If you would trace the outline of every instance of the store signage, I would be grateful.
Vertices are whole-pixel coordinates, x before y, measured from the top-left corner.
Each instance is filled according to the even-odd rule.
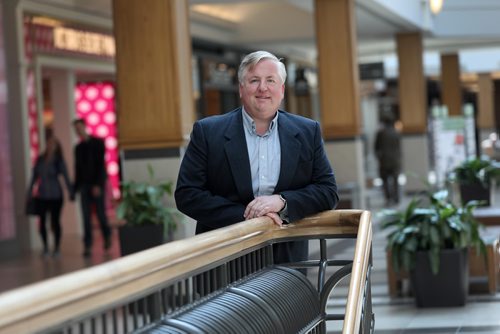
[[[112,36],[96,33],[83,31],[62,27],[54,27],[53,34],[54,46],[59,49],[102,56],[115,57],[115,42]]]
[[[384,63],[382,62],[377,62],[375,63],[369,63],[359,64],[359,75],[361,80],[371,80],[384,79],[385,74],[384,67]]]

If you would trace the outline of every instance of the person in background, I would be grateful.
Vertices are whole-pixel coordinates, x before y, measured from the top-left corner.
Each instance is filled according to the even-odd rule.
[[[179,210],[197,221],[196,234],[201,233],[253,218],[265,216],[269,217],[278,225],[288,222],[293,222],[315,213],[334,208],[339,201],[334,174],[325,153],[318,122],[278,109],[284,96],[286,73],[285,65],[274,55],[265,51],[257,51],[246,56],[242,61],[238,72],[239,92],[243,106],[225,114],[206,118],[194,123],[190,141],[181,164],[175,194],[176,203]],[[275,245],[274,253],[275,263],[293,262],[308,259],[308,241],[294,241]]]
[[[111,232],[105,210],[105,188],[107,175],[105,165],[105,148],[103,140],[89,135],[86,130],[86,125],[84,119],[75,119],[73,123],[74,128],[81,141],[75,147],[74,153],[75,159],[75,175],[74,190],[80,194],[80,203],[83,216],[84,232],[84,248],[83,257],[90,257],[93,243],[91,216],[91,205],[95,204],[95,209],[103,237],[105,250],[109,250],[111,246]]]
[[[401,166],[401,136],[394,126],[394,117],[391,115],[385,115],[381,118],[382,126],[377,132],[375,142],[375,151],[379,165],[379,175],[383,182],[384,198],[385,196],[386,205],[397,204],[399,203],[399,189],[398,178]]]
[[[60,219],[64,196],[60,181],[60,175],[64,178],[65,185],[69,194],[73,193],[72,187],[68,176],[66,164],[63,155],[60,144],[56,137],[48,130],[46,141],[46,148],[38,158],[33,168],[31,180],[28,190],[30,196],[35,192],[38,199],[39,221],[39,231],[43,245],[43,255],[47,256],[49,252],[48,237],[47,233],[46,220],[47,213],[50,213],[51,223],[51,228],[53,235],[53,248],[52,255],[56,257],[60,256],[60,249],[62,230]]]

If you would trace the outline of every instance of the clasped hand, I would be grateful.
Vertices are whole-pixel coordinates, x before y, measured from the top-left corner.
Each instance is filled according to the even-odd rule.
[[[259,217],[266,216],[270,217],[277,225],[282,226],[283,222],[278,213],[280,211],[283,209],[284,205],[283,201],[280,199],[279,195],[270,195],[266,196],[261,196],[257,197],[247,205],[244,214],[245,219],[247,220]]]

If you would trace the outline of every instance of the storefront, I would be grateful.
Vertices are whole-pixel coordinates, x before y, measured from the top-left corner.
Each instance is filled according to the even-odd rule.
[[[72,129],[72,122],[76,117],[85,119],[90,133],[105,140],[106,150],[106,165],[108,173],[110,199],[119,197],[119,180],[120,170],[118,150],[115,103],[114,60],[115,51],[111,20],[74,12],[64,8],[58,8],[29,1],[8,1],[2,4],[2,21],[1,50],[6,62],[0,66],[0,81],[9,93],[0,97],[0,117],[6,121],[2,123],[2,137],[0,144],[2,158],[0,167],[2,171],[0,203],[3,213],[0,222],[0,248],[6,255],[39,248],[36,219],[24,216],[24,201],[26,189],[31,176],[31,168],[37,157],[43,151],[45,143],[45,133],[52,131],[61,142],[65,159],[71,176],[73,176],[73,147],[78,141]],[[80,216],[78,206],[66,198],[61,220],[65,234],[80,233]]]

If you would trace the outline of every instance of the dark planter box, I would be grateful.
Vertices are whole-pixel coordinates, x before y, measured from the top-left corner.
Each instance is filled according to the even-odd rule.
[[[430,264],[427,252],[418,252],[416,258],[415,269],[411,273],[413,288],[416,299],[416,303],[418,307],[442,307],[461,306],[465,305],[466,300],[468,293],[469,280],[468,273],[468,249],[451,249],[449,250],[442,250],[440,254],[440,265],[438,274],[434,275],[431,270]]]
[[[119,234],[121,251],[121,255],[123,256],[135,253],[141,251],[163,244],[164,241],[163,236],[163,227],[162,223],[157,225],[130,226],[126,225],[119,228]]]
[[[130,226],[126,225],[119,228],[119,232],[121,256],[124,256],[145,250],[163,244],[164,240],[163,236],[164,234],[162,224],[157,224],[151,225]],[[154,319],[159,319],[159,304],[157,295],[150,295],[138,302],[127,305],[129,314],[149,314]]]
[[[477,200],[484,201],[487,203],[483,206],[490,206],[490,187],[485,188],[482,184],[478,183],[479,184],[468,184],[460,185],[460,193],[463,205],[464,204],[471,200]]]

